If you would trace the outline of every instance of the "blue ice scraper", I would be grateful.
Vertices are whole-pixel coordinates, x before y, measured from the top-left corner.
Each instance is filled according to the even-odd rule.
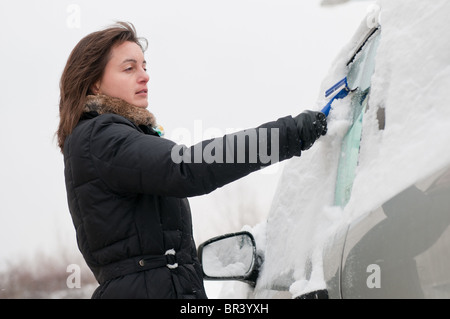
[[[328,117],[331,107],[332,104],[335,99],[341,99],[347,96],[348,94],[351,90],[348,85],[348,83],[347,76],[340,81],[334,85],[324,93],[326,98],[332,96],[329,101],[324,107],[321,111],[323,113]]]

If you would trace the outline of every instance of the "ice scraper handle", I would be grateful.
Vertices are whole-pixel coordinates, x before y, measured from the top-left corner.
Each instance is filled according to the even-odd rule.
[[[319,137],[326,134],[327,130],[327,122],[325,114],[321,112],[306,110],[298,115],[294,118],[296,125],[300,138],[302,151],[309,149]]]
[[[325,106],[321,111],[324,115],[325,113],[325,115],[327,118],[331,109],[331,105],[334,100],[335,99],[331,99]]]

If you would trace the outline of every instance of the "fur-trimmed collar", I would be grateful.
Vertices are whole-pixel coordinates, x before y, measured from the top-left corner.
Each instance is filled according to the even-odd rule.
[[[113,113],[124,117],[135,123],[137,125],[144,125],[146,126],[157,127],[156,120],[153,114],[146,109],[135,106],[119,98],[116,98],[104,95],[88,95],[86,99],[86,104],[84,110],[85,112],[89,112],[93,111],[98,113],[99,115],[102,114]]]

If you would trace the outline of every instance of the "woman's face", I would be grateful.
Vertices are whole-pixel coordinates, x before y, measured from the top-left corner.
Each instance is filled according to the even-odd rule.
[[[127,41],[119,45],[114,46],[111,50],[111,56],[105,68],[103,76],[99,81],[94,84],[93,88],[93,92],[123,99],[125,101],[138,107],[146,108],[148,105],[148,94],[147,83],[149,80],[149,76],[146,71],[146,62],[141,48],[134,42]]]

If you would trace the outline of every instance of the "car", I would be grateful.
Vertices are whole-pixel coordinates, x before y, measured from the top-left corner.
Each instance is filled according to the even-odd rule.
[[[443,104],[445,97],[443,93],[450,77],[442,76],[439,82],[435,82],[442,46],[449,47],[440,40],[447,32],[445,27],[433,37],[421,32],[430,25],[446,25],[444,13],[449,11],[450,5],[436,4],[437,11],[429,10],[428,18],[409,25],[401,23],[418,14],[419,7],[383,2],[387,20],[368,21],[366,17],[349,43],[338,56],[324,84],[326,98],[319,98],[319,103],[326,104],[322,111],[330,111],[328,137],[303,158],[294,161],[285,167],[267,220],[253,228],[249,226],[240,231],[213,238],[201,244],[197,249],[206,280],[235,280],[247,283],[246,298],[450,298],[450,158],[448,121],[450,117]],[[303,177],[298,171],[308,171],[312,172]],[[419,83],[434,83],[433,87],[425,85]]]

